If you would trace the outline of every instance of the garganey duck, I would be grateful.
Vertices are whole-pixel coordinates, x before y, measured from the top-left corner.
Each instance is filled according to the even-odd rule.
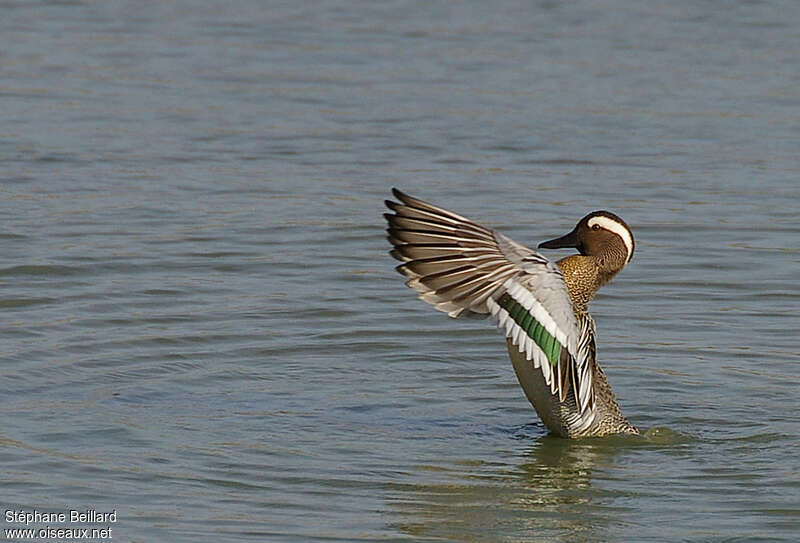
[[[615,214],[605,211],[595,211],[582,218],[569,234],[537,245],[539,249],[576,248],[579,253],[554,262],[498,232],[484,227],[466,218],[393,189],[393,194],[401,203],[386,200],[386,204],[394,213],[386,213],[388,238],[394,247],[390,255],[403,262],[396,269],[409,278],[406,284],[418,292],[421,299],[454,318],[465,316],[492,317],[505,333],[509,354],[518,379],[527,397],[549,430],[563,437],[597,436],[640,433],[624,417],[603,371],[596,360],[595,325],[587,306],[598,289],[609,281],[631,261],[635,247],[632,233],[624,221]]]

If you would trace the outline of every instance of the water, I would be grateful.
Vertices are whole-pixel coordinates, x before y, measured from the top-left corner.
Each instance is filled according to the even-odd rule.
[[[121,2],[74,2],[10,2],[2,6],[0,69],[0,315],[0,410],[0,503],[5,511],[117,510],[117,522],[85,525],[112,528],[114,541],[796,541],[800,519],[798,288],[800,92],[798,8],[794,3],[671,3],[659,7],[623,2],[509,4],[465,3],[151,3],[144,9]],[[453,322],[416,299],[393,270],[380,213],[392,185],[457,211],[531,245],[564,233],[587,211],[608,207],[633,227],[638,247],[632,264],[594,300],[599,356],[627,417],[647,433],[643,439],[562,440],[548,436],[516,383],[500,334],[486,322]]]

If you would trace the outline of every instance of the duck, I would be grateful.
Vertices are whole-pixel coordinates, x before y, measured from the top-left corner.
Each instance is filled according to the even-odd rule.
[[[613,279],[632,259],[635,248],[633,233],[623,219],[609,211],[594,211],[582,217],[568,234],[538,244],[537,249],[575,248],[577,253],[555,261],[493,229],[393,188],[391,193],[399,201],[385,200],[391,213],[384,213],[391,256],[402,262],[395,269],[407,278],[406,285],[417,292],[419,298],[451,317],[491,318],[504,334],[509,356],[521,388],[550,433],[565,438],[597,437],[621,434],[639,434],[639,430],[625,418],[597,357],[595,324],[589,312],[589,304],[598,290]]]

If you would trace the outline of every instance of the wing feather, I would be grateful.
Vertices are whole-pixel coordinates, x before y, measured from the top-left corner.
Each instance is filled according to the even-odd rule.
[[[576,318],[565,282],[558,266],[542,255],[495,231],[490,230],[457,214],[393,189],[393,194],[400,202],[387,201],[386,206],[394,212],[384,215],[388,223],[388,238],[394,247],[390,255],[403,262],[396,269],[408,278],[407,285],[417,291],[421,299],[454,317],[491,315],[513,344],[541,372],[552,393],[562,401],[572,392],[581,418],[593,417],[594,401],[593,381],[594,349],[594,323],[588,315]]]

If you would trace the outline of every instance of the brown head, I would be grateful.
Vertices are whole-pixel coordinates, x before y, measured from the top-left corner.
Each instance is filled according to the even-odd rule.
[[[627,224],[618,216],[608,211],[595,211],[582,218],[571,232],[561,237],[538,244],[538,248],[551,249],[570,247],[576,248],[581,255],[595,257],[598,267],[612,275],[624,268],[633,256],[635,245],[634,239],[631,231]]]

